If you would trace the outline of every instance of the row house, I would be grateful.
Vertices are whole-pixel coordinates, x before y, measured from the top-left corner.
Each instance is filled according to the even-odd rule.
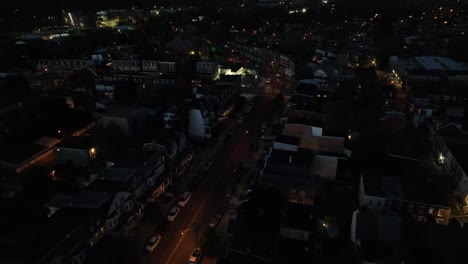
[[[53,71],[65,71],[78,70],[85,69],[94,65],[94,61],[92,60],[78,59],[39,59],[37,62],[37,70],[46,72]]]
[[[219,76],[219,68],[217,63],[215,62],[196,62],[195,65],[195,71],[198,79],[205,81],[211,81],[215,80],[220,77]]]
[[[63,236],[57,235],[58,242],[52,244],[52,248],[47,255],[43,257],[41,263],[75,263],[80,264],[85,262],[90,250],[106,232],[112,235],[122,237],[127,237],[131,229],[135,227],[142,214],[142,210],[146,202],[160,195],[172,183],[169,174],[166,170],[167,160],[163,151],[133,151],[126,158],[115,163],[111,167],[103,168],[92,171],[92,182],[83,190],[75,195],[57,194],[44,205],[48,210],[49,219],[56,225],[54,232],[61,231],[57,227],[61,224],[68,224]],[[68,214],[71,212],[79,216],[71,223],[61,219],[64,214]]]
[[[127,72],[137,72],[141,71],[141,62],[136,60],[113,60],[111,66],[112,70],[116,71]]]
[[[159,61],[155,61],[143,60],[141,63],[141,65],[142,71],[153,72],[158,72],[159,68]]]

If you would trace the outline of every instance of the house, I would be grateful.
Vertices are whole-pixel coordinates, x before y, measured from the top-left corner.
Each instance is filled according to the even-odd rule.
[[[175,74],[176,72],[176,63],[172,61],[159,61],[158,68],[159,72],[162,74]]]
[[[153,120],[156,124],[157,116],[156,110],[148,108],[138,108],[122,106],[112,105],[106,105],[105,108],[98,112],[94,112],[93,114],[105,128],[111,125],[115,125],[119,127],[128,135],[134,135],[139,133],[149,128],[149,127]]]
[[[380,171],[373,171],[363,172],[360,178],[359,189],[359,206],[367,208],[372,213],[387,215],[409,215],[417,221],[424,221],[429,216],[434,217],[439,224],[447,224],[450,216],[451,208],[448,203],[447,195],[442,188],[442,183],[436,180],[435,172],[432,168],[428,168],[420,166],[417,161],[398,159],[389,159],[387,164],[380,166]]]
[[[367,263],[378,263],[391,260],[395,262],[402,259],[393,259],[396,258],[401,258],[403,257],[396,254],[398,247],[403,244],[401,230],[401,219],[399,216],[389,215],[377,215],[358,211],[354,211],[351,226],[351,239],[359,251],[361,259]]]
[[[115,90],[116,85],[115,82],[107,81],[96,81],[95,84],[95,90],[101,93],[106,97],[113,98]]]
[[[179,118],[178,115],[177,106],[174,105],[168,109],[163,113],[164,125],[165,128],[174,128],[174,124],[177,120]]]
[[[273,149],[265,159],[263,166],[260,172],[260,176],[259,181],[262,186],[272,187],[281,191],[285,196],[289,197],[289,202],[298,203],[311,205],[313,202],[315,191],[315,176],[312,169],[314,158],[314,156],[303,152],[293,152]]]
[[[136,197],[133,194],[132,190],[136,184],[137,177],[134,173],[134,170],[117,168],[104,168],[97,171],[96,170],[97,178],[85,189],[90,192],[104,192],[109,194],[110,203],[108,205],[105,209],[105,226],[107,231],[117,236],[121,236],[125,237],[134,226],[138,220],[138,218],[142,216],[142,205],[135,202]]]
[[[354,211],[351,226],[351,239],[357,248],[362,262],[371,263],[399,263],[410,259],[412,263],[464,263],[468,261],[463,246],[467,239],[467,229],[461,226],[455,221],[450,221],[447,226],[438,224],[432,218],[422,222],[409,218],[403,218],[393,215],[376,215],[368,212]]]
[[[97,156],[96,142],[94,136],[90,135],[84,135],[82,136],[74,136],[66,139],[53,147],[55,162],[60,165],[70,165],[76,167],[90,167]]]
[[[63,204],[56,203],[54,206],[60,206],[60,210],[53,215],[48,223],[38,231],[43,234],[38,238],[40,242],[36,246],[43,249],[47,248],[45,252],[37,263],[76,263],[81,264],[85,262],[90,249],[95,246],[103,236],[106,231],[105,219],[106,219],[105,209],[110,204],[110,194],[103,192],[99,192],[83,191],[67,199],[62,199]],[[58,201],[53,198],[48,204],[53,200]]]
[[[214,111],[210,111],[210,106],[207,100],[200,99],[195,101],[189,113],[189,129],[188,131],[189,137],[199,139],[207,139],[211,138],[211,124],[215,117]]]
[[[197,78],[201,80],[208,81],[213,81],[219,78],[219,68],[217,63],[215,62],[196,62],[195,65],[195,70]]]
[[[434,138],[434,153],[435,161],[438,163],[442,170],[443,175],[447,178],[454,190],[456,196],[462,201],[463,212],[466,216],[468,212],[468,153],[467,149],[468,145],[468,132],[458,125],[453,123],[449,123],[439,127]]]
[[[39,59],[37,62],[37,68],[39,71],[48,72],[59,72],[63,71],[67,72],[75,70],[79,70],[87,68],[95,64],[93,60],[75,59]]]
[[[142,61],[141,62],[141,67],[142,71],[149,72],[158,72],[159,70],[159,61],[154,61],[144,60]]]
[[[303,110],[314,112],[316,110],[317,104],[316,105],[317,98],[313,95],[297,93],[296,93],[292,95],[291,95],[289,100],[288,103],[288,108]]]
[[[166,153],[160,148],[156,150],[131,151],[125,158],[115,163],[111,168],[125,168],[134,170],[134,177],[132,180],[132,194],[135,198],[143,203],[150,199],[159,197],[172,183],[168,168],[168,158]]]
[[[113,60],[111,66],[111,67],[113,71],[124,72],[139,72],[141,69],[141,62],[136,60]]]

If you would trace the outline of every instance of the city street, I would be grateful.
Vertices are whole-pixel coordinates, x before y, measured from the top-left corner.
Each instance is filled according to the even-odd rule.
[[[259,97],[257,104],[250,113],[246,115],[244,122],[235,128],[233,136],[225,141],[218,150],[214,156],[213,164],[203,177],[202,181],[196,190],[193,190],[192,198],[184,208],[181,208],[181,212],[173,223],[168,223],[168,228],[155,252],[147,256],[145,263],[159,264],[186,263],[196,244],[195,238],[194,225],[198,226],[200,230],[198,237],[198,242],[202,243],[203,233],[208,227],[207,225],[210,218],[214,213],[228,205],[229,200],[226,196],[226,192],[234,189],[235,178],[234,177],[234,169],[237,168],[242,161],[249,161],[253,155],[249,150],[249,146],[258,141],[257,129],[261,126],[262,122],[270,121],[272,109],[271,100],[269,97]]]

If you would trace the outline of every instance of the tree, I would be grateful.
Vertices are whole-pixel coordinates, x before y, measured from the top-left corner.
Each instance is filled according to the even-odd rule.
[[[117,84],[115,88],[114,96],[115,100],[121,103],[132,103],[136,101],[137,99],[137,87],[136,83],[129,81],[122,81]]]
[[[273,105],[276,109],[280,109],[284,106],[285,100],[284,95],[281,93],[280,93],[272,99]]]
[[[97,143],[97,150],[98,156],[103,160],[115,160],[125,154],[128,148],[129,142],[128,138],[122,129],[116,125],[111,124],[106,127],[98,127],[95,132]]]
[[[25,76],[21,75],[10,75],[6,77],[4,82],[2,86],[1,85],[0,93],[7,94],[15,94],[24,92],[29,90],[30,88],[30,84],[28,80]]]

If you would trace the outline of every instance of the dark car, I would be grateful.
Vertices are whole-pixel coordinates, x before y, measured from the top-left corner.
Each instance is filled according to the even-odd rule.
[[[222,216],[220,215],[222,214],[216,213],[210,218],[208,225],[211,228],[215,228],[218,224],[220,221]]]

